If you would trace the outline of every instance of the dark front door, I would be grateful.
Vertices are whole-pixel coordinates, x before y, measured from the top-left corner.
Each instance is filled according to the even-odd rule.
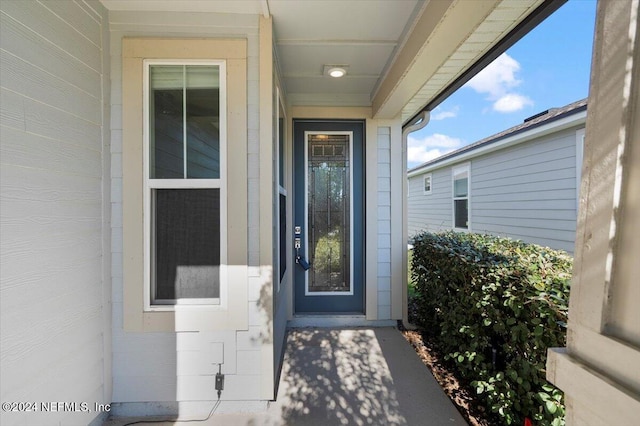
[[[364,251],[364,121],[328,121],[294,120],[294,216],[295,236],[300,239],[297,252],[301,259],[294,265],[295,313],[364,313],[364,271],[363,267]],[[308,269],[302,268],[306,261]]]

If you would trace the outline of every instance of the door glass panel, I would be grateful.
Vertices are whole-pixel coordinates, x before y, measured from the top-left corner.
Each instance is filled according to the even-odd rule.
[[[312,267],[309,271],[309,292],[351,292],[351,278],[350,204],[351,195],[350,180],[349,135],[309,135],[308,145],[308,224],[309,258]]]

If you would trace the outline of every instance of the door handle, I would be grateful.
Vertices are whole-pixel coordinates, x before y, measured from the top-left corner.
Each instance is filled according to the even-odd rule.
[[[300,265],[305,271],[309,270],[311,267],[311,266],[302,256],[298,255],[296,257],[296,263]]]
[[[311,265],[301,256],[299,252],[301,248],[301,226],[295,226],[294,231],[295,237],[294,242],[294,246],[296,253],[295,262],[298,264],[306,271],[310,269]]]

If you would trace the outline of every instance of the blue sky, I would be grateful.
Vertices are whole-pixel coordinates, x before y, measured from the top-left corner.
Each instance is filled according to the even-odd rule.
[[[408,149],[408,166],[411,168],[451,151],[521,123],[526,118],[552,107],[560,107],[588,96],[596,0],[569,0],[569,1],[431,112],[430,122],[425,128],[410,135]]]

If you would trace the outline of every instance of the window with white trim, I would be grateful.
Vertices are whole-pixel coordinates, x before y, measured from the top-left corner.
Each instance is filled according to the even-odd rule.
[[[454,228],[461,229],[469,229],[469,193],[470,169],[469,164],[465,164],[465,165],[453,168],[452,174],[453,180],[453,222]]]
[[[225,61],[215,60],[200,61],[178,60],[144,60],[144,144],[145,284],[145,305],[151,309],[169,305],[181,304],[218,305],[224,292],[226,251],[221,249],[226,246],[226,128]]]
[[[432,174],[425,174],[423,178],[423,191],[424,195],[431,194],[432,190]]]

